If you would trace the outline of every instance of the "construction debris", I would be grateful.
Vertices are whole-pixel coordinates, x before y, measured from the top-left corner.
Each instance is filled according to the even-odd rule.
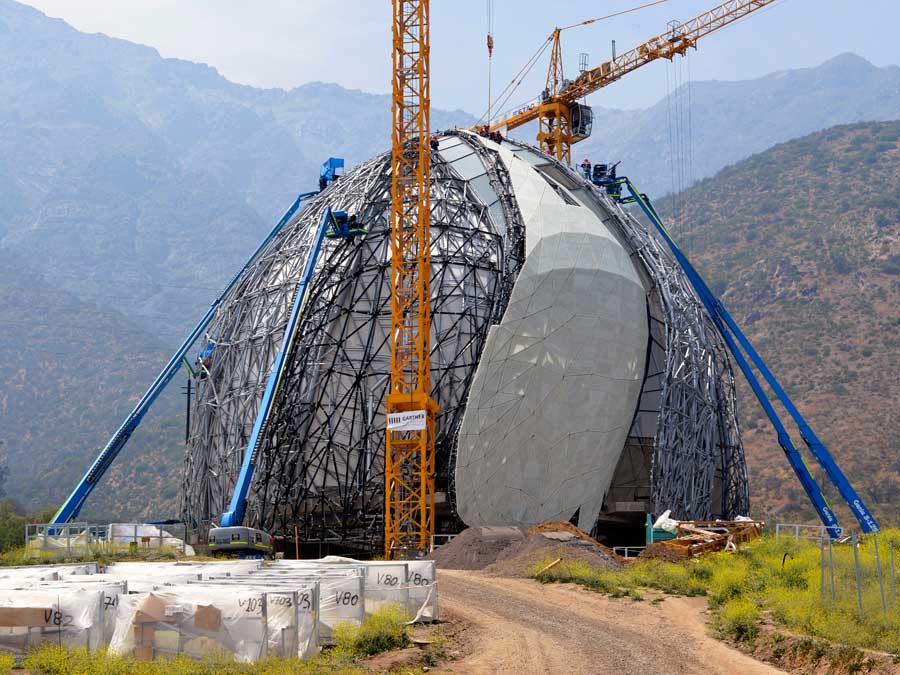
[[[761,536],[764,526],[764,521],[739,520],[735,521],[678,521],[675,539],[650,543],[638,557],[646,559],[651,558],[677,562],[707,553],[725,550],[736,550],[737,545]]]

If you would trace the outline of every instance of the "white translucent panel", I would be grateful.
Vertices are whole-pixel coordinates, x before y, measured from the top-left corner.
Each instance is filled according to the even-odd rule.
[[[469,181],[469,185],[483,204],[489,205],[497,201],[497,196],[491,185],[489,177],[485,174],[473,178]]]
[[[474,154],[474,152],[469,146],[459,143],[456,144],[448,147],[441,147],[440,152],[441,157],[447,162],[451,162],[468,155]]]
[[[623,447],[637,403],[644,371],[648,336],[645,291],[631,258],[603,222],[603,213],[583,208],[554,178],[570,186],[573,182],[559,169],[546,176],[534,165],[548,165],[546,158],[526,150],[516,154],[502,150],[526,227],[527,256],[501,323],[490,332],[470,390],[459,438],[456,471],[457,503],[460,516],[468,526],[507,524],[529,525],[546,520],[567,520],[580,509],[581,526],[589,528],[598,513]]]
[[[480,158],[474,153],[462,157],[451,162],[451,166],[463,179],[470,180],[487,172]]]

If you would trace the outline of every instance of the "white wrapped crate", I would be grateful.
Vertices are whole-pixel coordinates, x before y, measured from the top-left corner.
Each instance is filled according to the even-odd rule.
[[[90,649],[98,648],[103,643],[103,607],[104,595],[102,590],[84,590],[76,588],[61,588],[57,590],[34,589],[26,590],[0,590],[0,649],[20,654],[34,646],[46,642]]]

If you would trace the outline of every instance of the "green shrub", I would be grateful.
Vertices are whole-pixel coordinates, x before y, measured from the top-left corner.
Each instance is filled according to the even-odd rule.
[[[407,646],[409,642],[407,628],[408,614],[400,605],[389,605],[379,609],[364,619],[361,625],[345,623],[339,624],[335,627],[333,636],[339,653],[357,656],[369,656]]]
[[[0,675],[9,675],[15,666],[15,657],[11,654],[3,651],[0,655]]]
[[[150,662],[135,661],[132,657],[113,656],[102,651],[89,653],[84,649],[70,649],[48,644],[36,648],[25,660],[24,666],[31,675],[363,675],[361,671],[352,664],[352,657],[331,651],[318,655],[305,662],[295,659],[271,657],[254,664],[235,662],[230,654],[212,655],[202,660],[194,660],[182,655]],[[0,668],[0,675],[7,673]]]
[[[719,617],[719,629],[722,634],[741,642],[751,642],[756,639],[759,633],[758,623],[761,617],[760,608],[753,602],[745,598],[735,598],[725,604]]]

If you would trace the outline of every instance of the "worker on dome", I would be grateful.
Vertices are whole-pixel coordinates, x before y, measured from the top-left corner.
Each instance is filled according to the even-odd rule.
[[[437,134],[433,134],[430,140],[430,144],[431,150],[438,150],[439,148],[439,143]]]
[[[592,165],[589,159],[585,158],[581,164],[581,169],[586,179],[590,180],[591,178]]]

